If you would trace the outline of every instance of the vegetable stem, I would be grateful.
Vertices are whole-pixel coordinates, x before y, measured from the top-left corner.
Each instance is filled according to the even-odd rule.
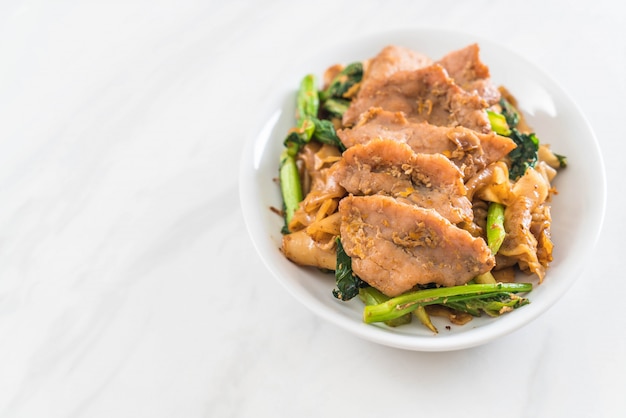
[[[281,154],[280,161],[279,176],[280,184],[284,205],[285,220],[286,226],[290,223],[293,216],[298,207],[299,203],[303,198],[303,196],[300,178],[295,156],[291,154],[288,148],[285,148]]]
[[[289,233],[288,226],[303,197],[299,171],[296,162],[296,157],[301,147],[310,140],[315,129],[315,124],[311,119],[316,118],[319,110],[319,96],[314,75],[310,74],[302,78],[296,97],[296,111],[297,127],[291,130],[284,141],[285,148],[281,154],[279,168],[279,178],[284,207],[285,226],[282,232]]]
[[[415,310],[419,306],[425,306],[435,304],[444,304],[447,302],[454,302],[479,297],[486,295],[493,295],[505,293],[510,293],[527,292],[532,290],[532,284],[528,283],[497,283],[495,284],[476,284],[420,290],[408,293],[392,298],[385,302],[377,305],[372,305],[364,307],[363,320],[367,323],[387,321],[402,316]]]
[[[390,299],[390,298],[375,288],[370,286],[369,286],[359,288],[359,297],[365,305],[374,305],[382,303]],[[412,318],[410,313],[399,317],[385,322],[386,326],[394,327],[407,324],[411,322]]]
[[[421,323],[434,333],[437,334],[438,330],[434,325],[431,320],[430,316],[423,305],[418,305],[414,312],[415,316],[419,319]]]
[[[331,115],[340,118],[342,117],[349,107],[350,103],[350,100],[338,98],[329,98],[323,102],[322,106],[325,111]]]
[[[315,118],[318,116],[319,104],[319,96],[316,84],[316,79],[314,75],[308,73],[301,81],[298,91],[296,101],[296,118],[298,122],[298,126],[300,126],[306,118]]]
[[[493,255],[497,254],[504,240],[506,233],[504,226],[504,205],[496,202],[491,202],[488,207],[486,229],[487,243]]]
[[[475,283],[482,284],[493,284],[497,283],[492,273],[491,272],[487,272],[474,277]]]
[[[508,136],[512,133],[507,123],[507,121],[504,115],[497,113],[493,111],[487,110],[487,114],[491,125],[492,130],[499,135]]]

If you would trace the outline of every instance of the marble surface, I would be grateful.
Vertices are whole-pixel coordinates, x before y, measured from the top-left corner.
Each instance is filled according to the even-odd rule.
[[[626,13],[622,4],[607,0],[558,2],[529,0],[519,4],[494,1],[233,1],[154,1],[101,2],[18,0],[0,3],[0,336],[0,417],[307,417],[416,415],[420,416],[609,417],[626,415],[626,318],[621,298],[626,292],[622,264],[625,195],[619,191],[625,144],[621,130],[626,92]],[[538,320],[500,340],[472,349],[443,353],[408,352],[363,341],[319,319],[290,296],[266,270],[248,238],[239,206],[237,173],[241,152],[255,116],[281,70],[298,56],[359,35],[410,27],[448,27],[496,40],[534,61],[555,77],[579,105],[596,131],[605,160],[609,191],[605,227],[591,263],[563,299]]]

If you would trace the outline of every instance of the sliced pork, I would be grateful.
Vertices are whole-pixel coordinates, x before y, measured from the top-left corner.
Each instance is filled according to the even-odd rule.
[[[491,129],[485,110],[488,104],[477,95],[468,93],[455,84],[441,65],[436,64],[413,71],[399,71],[384,79],[374,80],[361,88],[342,118],[344,126],[353,126],[362,114],[373,107],[377,107],[394,112],[400,111],[404,113],[409,120],[419,122],[425,121],[434,125],[445,126],[463,126],[481,132],[488,133]]]
[[[466,180],[492,162],[500,160],[516,147],[515,143],[509,138],[498,135],[492,132],[484,134],[460,126],[452,127],[436,126],[426,122],[412,122],[406,119],[402,112],[392,112],[377,108],[372,108],[362,115],[357,125],[350,129],[338,130],[338,136],[346,147],[368,142],[373,139],[380,138],[391,139],[408,144],[417,153],[435,154],[440,153],[451,159],[462,171]]]
[[[451,78],[463,89],[471,93],[474,92],[483,98],[490,105],[498,102],[500,98],[500,93],[496,85],[491,81],[489,68],[480,60],[480,50],[478,44],[473,44],[463,48],[449,53],[437,62],[445,68]]]
[[[427,66],[433,63],[432,59],[411,49],[405,47],[393,45],[390,45],[383,48],[375,57],[371,59],[366,67],[362,82],[362,86],[367,86],[371,81],[384,79],[399,71],[416,70]]]
[[[453,225],[434,210],[417,207],[387,196],[377,195],[373,196],[349,196],[341,200],[339,207],[341,218],[341,242],[346,252],[352,259],[352,268],[356,275],[388,296],[396,296],[411,289],[418,284],[434,283],[445,286],[462,285],[478,275],[488,271],[494,266],[494,258],[483,239],[472,237],[470,233]]]
[[[342,160],[336,164],[333,175],[338,184],[354,195],[365,195],[382,194],[405,200],[421,207],[434,209],[452,223],[471,221],[473,216],[470,202],[467,198],[460,170],[447,158],[438,154],[417,154],[407,145],[396,141],[377,139],[362,145],[353,146],[344,152]]]

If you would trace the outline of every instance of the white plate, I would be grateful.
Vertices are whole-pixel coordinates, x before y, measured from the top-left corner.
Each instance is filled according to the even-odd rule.
[[[338,326],[365,339],[386,345],[410,350],[431,351],[455,350],[479,345],[503,336],[535,319],[556,303],[579,276],[596,243],[604,216],[606,193],[604,167],[594,133],[579,109],[555,81],[530,62],[495,42],[456,32],[427,29],[419,29],[386,33],[336,46],[304,61],[300,65],[284,74],[277,75],[273,96],[260,112],[260,122],[249,139],[241,162],[240,175],[240,196],[244,218],[254,244],[267,267],[294,297],[316,314]],[[288,129],[294,125],[295,92],[302,77],[309,72],[320,78],[326,68],[335,63],[347,63],[372,57],[386,45],[393,44],[406,46],[437,59],[449,52],[473,43],[479,42],[482,59],[490,68],[492,78],[496,84],[506,86],[517,98],[521,109],[542,142],[551,144],[553,151],[568,156],[569,167],[559,173],[555,183],[559,193],[552,201],[552,236],[555,244],[554,258],[545,280],[529,294],[530,304],[498,318],[478,318],[463,326],[453,326],[448,330],[445,322],[436,322],[440,334],[434,335],[418,322],[391,329],[383,325],[369,325],[362,322],[363,305],[358,297],[348,302],[340,302],[332,296],[334,276],[313,269],[298,267],[283,257],[280,250],[282,219],[270,211],[270,207],[282,207],[280,192],[275,180],[282,143]]]

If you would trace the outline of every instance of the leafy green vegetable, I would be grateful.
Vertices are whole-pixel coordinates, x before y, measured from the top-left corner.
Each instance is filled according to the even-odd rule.
[[[339,72],[335,78],[330,82],[328,87],[320,93],[321,100],[326,100],[332,97],[337,98],[343,98],[346,93],[357,84],[361,82],[363,75],[363,66],[361,62],[356,62],[346,66],[343,70]]]
[[[519,132],[516,128],[512,128],[510,138],[517,144],[516,148],[509,152],[509,157],[511,160],[511,166],[509,172],[510,179],[515,180],[524,175],[527,169],[535,166],[538,160],[539,140],[534,133],[526,134]]]
[[[512,104],[503,98],[501,98],[499,103],[502,110],[502,114],[509,129],[509,134],[501,133],[498,130],[502,132],[502,121],[497,113],[488,111],[488,115],[494,131],[502,135],[510,137],[518,146],[509,153],[509,157],[511,161],[511,166],[509,172],[509,179],[515,180],[524,175],[527,169],[535,166],[538,160],[539,140],[534,133],[527,134],[520,132],[517,128],[520,118],[519,114]]]
[[[487,242],[492,254],[496,255],[506,235],[504,227],[504,205],[496,202],[491,202],[488,208],[487,215],[486,230]]]
[[[320,105],[319,94],[316,85],[315,77],[312,75],[306,75],[302,80],[297,93],[296,106],[296,112],[297,126],[290,130],[284,141],[284,145],[289,151],[290,155],[295,156],[304,145],[314,139],[320,142],[336,146],[342,151],[346,149],[341,142],[336,133],[333,123],[328,120],[318,118],[318,114]]]
[[[351,101],[347,99],[337,98],[329,98],[323,102],[322,105],[323,110],[327,112],[330,116],[341,118],[345,112],[346,112],[350,105]]]
[[[337,249],[337,260],[335,274],[337,289],[333,289],[333,296],[344,301],[350,300],[359,294],[359,289],[368,285],[355,275],[352,269],[351,262],[351,258],[346,254],[339,237],[336,239]]]
[[[289,233],[288,225],[298,207],[299,202],[303,199],[303,195],[299,172],[296,162],[297,155],[301,148],[313,138],[321,142],[338,146],[343,152],[345,148],[337,136],[332,122],[318,119],[320,103],[319,94],[316,84],[316,79],[314,75],[309,74],[302,79],[296,96],[296,127],[291,129],[284,140],[285,149],[281,154],[279,168],[279,176],[285,221],[282,233]]]
[[[313,134],[313,137],[320,142],[336,146],[343,152],[346,148],[345,147],[337,135],[334,126],[332,122],[328,120],[321,120],[316,118],[312,119],[315,127]]]
[[[559,162],[559,166],[560,168],[564,168],[567,167],[567,158],[566,156],[554,153],[554,154]]]
[[[509,127],[514,128],[519,124],[519,118],[520,120],[519,114],[512,104],[503,98],[500,98],[499,104],[502,110],[502,114],[505,118],[506,122]]]
[[[365,306],[363,316],[365,323],[382,322],[397,318],[413,311],[419,306],[424,306],[436,304],[441,304],[447,306],[455,302],[461,302],[468,306],[474,307],[468,302],[492,296],[510,295],[514,293],[527,292],[532,291],[532,283],[497,283],[495,284],[475,284],[419,290],[400,295],[380,304]],[[486,305],[490,313],[496,312],[494,306]],[[521,302],[509,307],[513,309],[523,305]],[[501,313],[508,311],[501,309]]]
[[[285,139],[284,142],[285,147],[288,149],[290,155],[295,157],[300,149],[307,143],[310,141],[313,136],[315,129],[315,122],[310,119],[305,119],[301,124],[301,126],[290,130]]]
[[[444,305],[459,311],[466,312],[474,316],[480,316],[482,311],[492,317],[496,317],[530,303],[528,299],[524,298],[512,293],[495,293],[497,294],[445,303]]]
[[[282,233],[289,233],[288,225],[298,207],[299,202],[303,199],[303,195],[299,172],[296,162],[296,156],[301,147],[312,139],[316,124],[309,118],[315,118],[319,110],[319,96],[315,76],[309,74],[302,79],[296,97],[296,111],[297,127],[290,131],[284,141],[285,148],[281,154],[279,166],[279,178],[283,203],[283,208],[285,223]]]
[[[311,117],[304,120],[301,127],[292,129],[288,134],[284,141],[284,145],[289,151],[292,156],[295,156],[302,147],[313,139],[319,142],[336,146],[343,152],[345,147],[337,135],[333,123],[327,120]]]

